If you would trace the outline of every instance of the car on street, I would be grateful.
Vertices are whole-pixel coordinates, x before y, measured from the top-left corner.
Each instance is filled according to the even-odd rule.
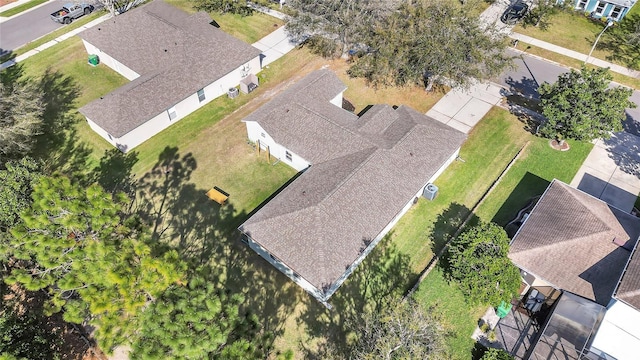
[[[525,16],[529,8],[529,6],[523,1],[519,0],[512,4],[508,6],[502,15],[500,19],[502,22],[508,25],[514,25]]]

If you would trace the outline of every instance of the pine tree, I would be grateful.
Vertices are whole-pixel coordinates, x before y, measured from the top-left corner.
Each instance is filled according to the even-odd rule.
[[[260,337],[258,324],[255,318],[240,316],[239,307],[244,300],[241,294],[228,295],[226,291],[218,288],[199,275],[194,275],[187,286],[171,286],[144,314],[140,336],[134,341],[131,359],[256,359],[265,357],[253,342]]]
[[[71,322],[80,323],[88,319],[97,327],[96,336],[103,350],[109,352],[114,346],[124,343],[137,329],[137,318],[145,307],[152,302],[168,287],[180,280],[184,266],[175,251],[168,252],[160,258],[152,256],[150,247],[144,242],[149,236],[133,217],[123,213],[128,199],[122,194],[112,196],[96,185],[83,188],[71,183],[66,177],[42,177],[34,184],[31,207],[21,213],[19,223],[11,229],[11,236],[6,247],[3,251],[5,256],[13,256],[18,264],[4,281],[11,283],[19,282],[29,290],[48,289],[50,298],[45,305],[45,313],[50,314],[64,309],[64,320]]]

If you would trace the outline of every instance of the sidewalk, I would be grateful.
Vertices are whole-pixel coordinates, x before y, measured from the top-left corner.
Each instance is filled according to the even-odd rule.
[[[571,50],[546,42],[521,34],[513,32],[509,34],[510,38],[520,41],[557,53],[579,60],[583,62],[587,59],[587,55]],[[591,57],[588,62],[589,63],[599,67],[609,67],[611,71],[627,76],[635,78],[640,78],[640,71],[633,70],[602,60]]]

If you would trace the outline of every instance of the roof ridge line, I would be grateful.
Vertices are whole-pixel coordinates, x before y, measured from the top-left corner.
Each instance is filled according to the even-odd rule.
[[[327,195],[322,198],[318,203],[319,204],[323,203],[324,201],[333,196],[338,189],[339,189],[350,179],[366,164],[370,161],[372,157],[379,149],[376,145],[363,149],[357,152],[346,155],[339,158],[337,158],[327,161],[332,161],[352,155],[363,152],[370,149],[374,149],[364,160],[359,163],[359,165],[350,171],[348,175],[333,188],[332,191],[328,192]]]

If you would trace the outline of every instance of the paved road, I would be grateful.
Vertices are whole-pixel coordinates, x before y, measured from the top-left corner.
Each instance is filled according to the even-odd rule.
[[[523,55],[509,50],[510,55],[516,56],[515,62],[516,68],[505,72],[495,81],[506,87],[515,93],[519,93],[526,98],[538,98],[536,90],[539,85],[544,82],[555,82],[558,76],[567,71],[567,69],[549,62],[525,54]],[[627,120],[624,125],[626,131],[635,135],[640,136],[640,91],[634,91],[631,100],[636,103],[639,107],[634,109],[627,109]]]
[[[64,25],[56,23],[50,19],[50,14],[59,9],[70,0],[56,0],[50,1],[44,5],[9,20],[0,23],[0,53],[12,51],[25,44],[49,33]]]

